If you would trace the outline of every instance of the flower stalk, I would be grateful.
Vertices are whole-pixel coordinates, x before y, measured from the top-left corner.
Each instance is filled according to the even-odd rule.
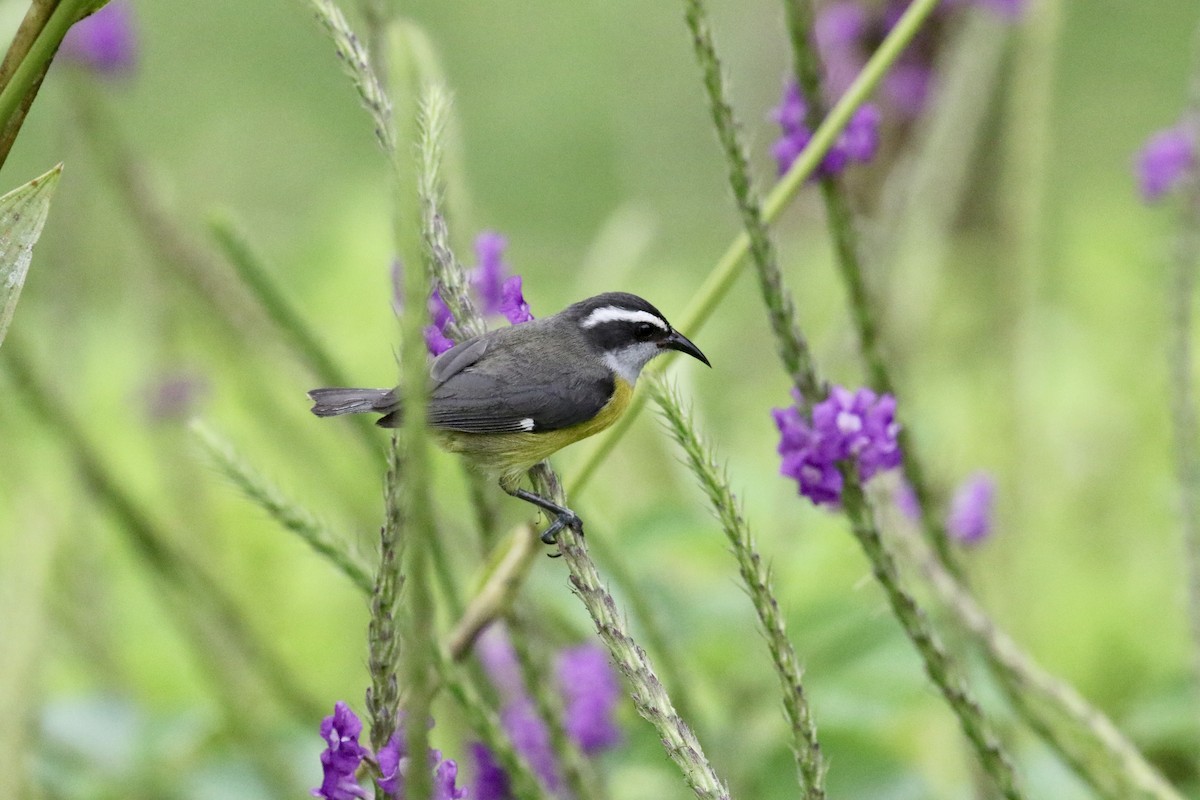
[[[651,395],[660,409],[668,430],[685,453],[688,464],[709,501],[731,546],[744,585],[753,603],[781,688],[785,714],[792,730],[792,747],[804,797],[810,800],[822,800],[825,796],[825,775],[827,766],[822,755],[815,724],[802,683],[802,670],[799,659],[791,642],[771,584],[770,571],[763,563],[741,511],[741,503],[731,489],[727,475],[718,467],[711,449],[705,445],[696,431],[696,424],[678,396],[659,379],[651,385]]]
[[[884,591],[894,614],[922,657],[926,672],[956,715],[964,732],[974,748],[981,764],[1003,797],[1009,800],[1021,800],[1024,796],[1018,785],[1013,765],[962,674],[913,595],[902,586],[895,558],[885,547],[864,489],[853,469],[845,468],[844,472],[843,505],[853,532],[871,563],[874,575]]]
[[[607,592],[581,538],[571,528],[566,528],[559,534],[558,549],[570,571],[570,582],[595,623],[599,634],[612,655],[617,668],[626,677],[634,704],[640,715],[656,727],[669,757],[680,769],[686,781],[697,797],[707,800],[730,797],[729,792],[712,767],[695,735],[678,714],[652,667],[645,652],[632,638],[612,596]]]

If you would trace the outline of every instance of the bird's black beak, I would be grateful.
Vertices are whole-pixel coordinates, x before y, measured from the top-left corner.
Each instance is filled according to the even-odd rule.
[[[668,337],[658,343],[659,347],[665,349],[671,349],[688,354],[711,368],[711,365],[709,361],[699,348],[679,332],[673,330]]]

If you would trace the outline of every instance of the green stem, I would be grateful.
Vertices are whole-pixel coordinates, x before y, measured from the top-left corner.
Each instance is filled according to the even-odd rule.
[[[614,548],[606,537],[595,537],[588,543],[599,563],[604,566],[606,573],[628,605],[630,613],[647,646],[647,650],[654,656],[658,664],[658,671],[670,696],[681,717],[691,721],[691,725],[703,739],[706,731],[698,725],[699,713],[694,697],[699,692],[694,682],[686,679],[677,644],[672,642],[660,617],[664,609],[655,604],[652,595],[639,587],[623,555]],[[585,508],[584,517],[593,519],[595,514]]]
[[[917,649],[924,663],[926,673],[941,693],[957,717],[964,732],[974,748],[982,766],[1003,796],[1009,800],[1020,800],[1024,796],[1018,787],[1014,768],[958,667],[943,644],[915,599],[900,583],[899,571],[893,556],[884,546],[870,505],[855,472],[856,468],[851,465],[843,467],[844,483],[842,502],[853,532],[871,563],[874,575],[884,590],[894,614]]]
[[[601,579],[581,537],[568,527],[559,532],[558,549],[569,570],[571,584],[590,615],[602,640],[608,648],[617,668],[626,678],[634,704],[640,715],[655,726],[668,755],[680,769],[686,781],[698,797],[706,800],[729,799],[729,792],[714,770],[695,735],[679,715],[656,674],[645,652],[630,635],[627,624]],[[562,489],[544,464],[531,471],[537,493],[561,505],[564,501]]]
[[[1182,795],[1172,787],[1104,714],[1085,700],[1073,687],[1047,672],[1004,631],[998,627],[970,592],[943,565],[923,540],[900,529],[900,535],[894,538],[906,551],[906,560],[916,564],[953,619],[978,647],[995,677],[1025,721],[1075,770],[1078,775],[1104,797],[1119,799],[1141,797],[1159,800],[1182,800]]]
[[[650,389],[659,406],[669,431],[684,451],[690,466],[720,523],[737,561],[740,575],[754,606],[781,688],[785,713],[793,733],[792,747],[804,797],[813,800],[825,799],[825,774],[827,766],[822,756],[815,724],[801,680],[802,671],[798,657],[787,635],[786,626],[772,588],[769,572],[755,547],[752,534],[742,515],[740,502],[730,487],[728,477],[717,464],[711,450],[701,441],[690,413],[683,406],[678,396],[657,380]]]
[[[32,13],[25,18],[29,25],[27,33],[37,32],[34,39],[0,91],[0,145],[0,166],[2,166],[24,119],[24,110],[31,105],[49,65],[63,38],[72,25],[85,14],[91,6],[90,0],[64,0],[53,7],[47,19]],[[19,37],[13,44],[19,47],[25,43]]]
[[[807,404],[814,402],[825,391],[817,380],[809,349],[798,326],[791,294],[784,288],[773,241],[769,235],[757,193],[751,180],[748,157],[742,143],[711,34],[703,0],[685,0],[685,18],[691,34],[697,60],[701,68],[713,122],[729,168],[729,181],[749,242],[749,252],[759,280],[760,288],[782,362],[793,384],[798,387]]]
[[[393,435],[388,452],[388,468],[385,477],[385,519],[380,531],[379,559],[372,588],[368,629],[368,670],[371,684],[366,691],[365,702],[371,721],[371,747],[377,751],[386,744],[395,731],[401,699],[398,671],[401,654],[401,633],[397,618],[399,611],[399,597],[406,583],[406,574],[402,571],[404,548],[401,532],[407,522],[403,514],[400,485],[401,455],[397,437]]]

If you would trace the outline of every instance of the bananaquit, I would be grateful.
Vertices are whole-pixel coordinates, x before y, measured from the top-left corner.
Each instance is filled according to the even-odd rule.
[[[556,516],[541,538],[552,545],[559,530],[568,525],[582,533],[582,523],[575,513],[519,486],[522,474],[563,447],[608,428],[627,410],[639,373],[650,360],[669,349],[686,353],[711,366],[703,353],[646,300],[628,293],[605,293],[576,303],[553,316],[495,330],[462,342],[439,356],[432,364],[428,419],[442,448],[462,455],[471,467],[497,478],[503,490]],[[314,403],[312,413],[322,417],[361,412],[381,412],[380,427],[397,427],[402,416],[402,401],[392,389],[323,388],[307,392]]]

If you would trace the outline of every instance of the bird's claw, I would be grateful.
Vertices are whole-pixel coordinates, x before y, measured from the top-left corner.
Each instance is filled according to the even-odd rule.
[[[559,514],[541,535],[541,541],[547,545],[556,545],[559,532],[564,528],[569,528],[582,538],[584,534],[582,521],[580,517],[572,512],[567,511]]]

